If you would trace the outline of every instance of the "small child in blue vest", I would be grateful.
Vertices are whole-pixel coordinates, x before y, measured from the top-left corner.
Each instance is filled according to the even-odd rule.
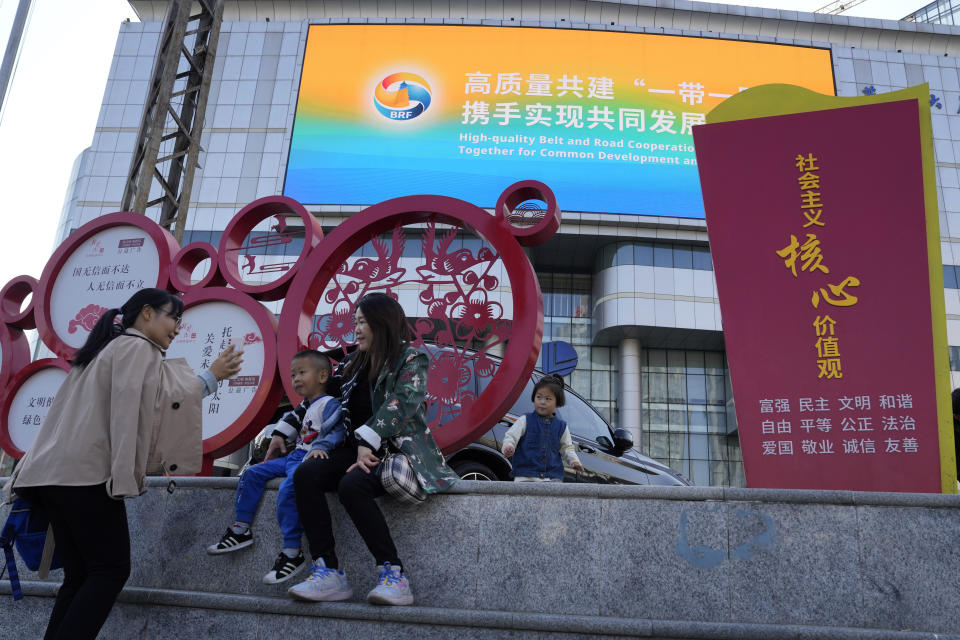
[[[563,482],[564,462],[579,472],[585,471],[578,457],[565,421],[555,415],[557,407],[562,407],[565,403],[563,379],[558,376],[545,376],[535,384],[531,398],[535,411],[519,417],[504,437],[502,451],[507,458],[513,457],[513,475],[516,482]]]
[[[247,468],[240,477],[235,500],[235,523],[229,526],[219,542],[206,548],[210,555],[226,554],[251,546],[253,542],[252,523],[267,482],[273,478],[283,478],[277,493],[277,517],[283,537],[283,547],[273,567],[262,579],[265,584],[276,584],[286,581],[306,566],[301,547],[302,528],[296,507],[293,475],[302,461],[313,457],[328,458],[330,453],[345,441],[346,429],[342,416],[343,410],[338,399],[327,394],[326,389],[332,371],[330,358],[314,350],[304,350],[294,355],[291,361],[291,378],[294,389],[304,400],[275,424],[270,444],[263,462]],[[285,457],[289,446],[294,449]]]

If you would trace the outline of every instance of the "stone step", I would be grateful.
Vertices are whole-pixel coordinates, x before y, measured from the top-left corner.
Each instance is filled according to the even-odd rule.
[[[423,507],[404,507],[385,499],[381,504],[414,589],[420,611],[446,611],[457,620],[498,620],[497,616],[546,616],[545,620],[627,621],[641,631],[648,624],[699,624],[704,629],[753,628],[849,630],[878,634],[907,631],[946,635],[960,631],[960,496],[706,488],[461,482],[449,493],[431,497]],[[250,549],[218,557],[205,554],[232,520],[236,478],[182,478],[179,490],[168,496],[159,478],[145,495],[127,502],[131,532],[133,569],[126,593],[193,593],[198,598],[252,598],[254,612],[269,603],[275,616],[304,611],[283,596],[287,585],[264,585],[261,581],[279,551],[280,537],[275,516],[276,483],[266,492],[255,526],[256,544]],[[355,601],[338,605],[368,610],[361,597],[374,585],[376,574],[368,551],[334,496],[329,496],[340,558],[356,594]]]
[[[795,625],[727,623],[512,612],[447,609],[431,607],[379,607],[356,603],[302,603],[287,598],[126,587],[99,637],[128,640],[185,640],[208,639],[261,640],[265,637],[300,637],[310,628],[324,637],[454,638],[476,640],[574,637],[585,640],[631,637],[658,640],[942,640],[958,636],[935,633]],[[25,599],[5,608],[6,617],[15,622],[21,636],[4,634],[4,638],[41,638],[57,586],[42,582],[24,582]],[[0,595],[9,594],[9,583],[0,583]]]

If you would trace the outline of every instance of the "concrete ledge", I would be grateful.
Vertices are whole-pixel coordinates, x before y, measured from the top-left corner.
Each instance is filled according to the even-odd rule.
[[[729,501],[807,504],[857,505],[960,509],[960,494],[932,494],[830,490],[749,489],[742,488],[651,486],[556,483],[481,482],[460,480],[446,495],[534,495],[580,497],[607,499],[646,499],[692,501]],[[180,477],[175,480],[179,488],[236,489],[237,477]],[[166,488],[166,479],[151,477],[146,480],[149,487]],[[275,490],[280,484],[280,480],[272,480],[266,486]],[[0,478],[0,487],[5,483],[6,478]]]
[[[446,612],[432,624],[448,627],[460,624],[451,620],[480,620],[484,629],[504,615],[516,625],[543,615],[543,625],[579,620],[576,624],[629,621],[629,634],[654,633],[653,621],[717,631],[657,631],[663,637],[741,637],[752,628],[801,629],[795,637],[837,637],[835,630],[862,630],[873,638],[907,630],[945,636],[960,630],[960,496],[829,491],[786,491],[683,487],[464,482],[417,508],[402,507],[386,499],[381,504],[414,589],[420,612]],[[127,591],[145,590],[152,598],[194,593],[207,613],[219,609],[215,601],[268,603],[274,612],[303,612],[284,598],[287,585],[263,585],[260,578],[269,570],[280,547],[273,487],[266,492],[254,525],[256,545],[221,557],[204,553],[232,520],[236,478],[181,478],[174,494],[167,495],[163,478],[155,478],[145,496],[127,502],[131,532],[133,568]],[[375,584],[375,569],[363,542],[333,495],[328,495],[340,561],[356,594],[343,611],[366,611],[362,596]],[[342,611],[322,605],[317,611]]]
[[[627,637],[669,639],[756,640],[947,640],[958,636],[923,632],[867,630],[844,628],[794,625],[715,623],[627,618],[536,614],[498,611],[475,611],[417,607],[388,608],[346,603],[301,603],[284,598],[228,595],[159,589],[125,588],[118,599],[121,604],[149,607],[171,607],[251,614],[283,616],[305,627],[311,618],[405,625],[411,637],[418,637],[417,627],[443,627],[449,633],[464,634],[464,628],[492,632],[511,632],[511,637],[545,633],[553,635],[576,634],[593,638]],[[27,606],[38,608],[51,607],[56,585],[39,582],[25,582],[22,586],[27,597]],[[37,638],[41,634],[46,622],[45,617],[38,617]],[[0,594],[9,594],[9,584],[4,582],[0,584]]]

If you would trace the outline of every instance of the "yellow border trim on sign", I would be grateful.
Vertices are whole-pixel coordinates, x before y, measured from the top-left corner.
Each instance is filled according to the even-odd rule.
[[[770,84],[753,88],[731,97],[709,112],[706,117],[707,123],[714,123],[916,99],[919,104],[922,164],[930,293],[940,455],[942,493],[958,493],[951,398],[949,360],[947,336],[936,179],[929,97],[929,87],[925,84],[898,91],[861,97],[837,97],[820,94],[797,86],[781,84]]]

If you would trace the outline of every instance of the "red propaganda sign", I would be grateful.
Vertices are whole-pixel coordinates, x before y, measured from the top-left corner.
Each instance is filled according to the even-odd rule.
[[[938,423],[937,348],[946,353],[942,283],[930,278],[941,269],[935,215],[931,245],[926,214],[921,117],[929,119],[912,95],[904,100],[710,124],[695,128],[694,133],[748,487],[940,492],[943,487]],[[931,309],[938,295],[941,310],[936,316]]]

